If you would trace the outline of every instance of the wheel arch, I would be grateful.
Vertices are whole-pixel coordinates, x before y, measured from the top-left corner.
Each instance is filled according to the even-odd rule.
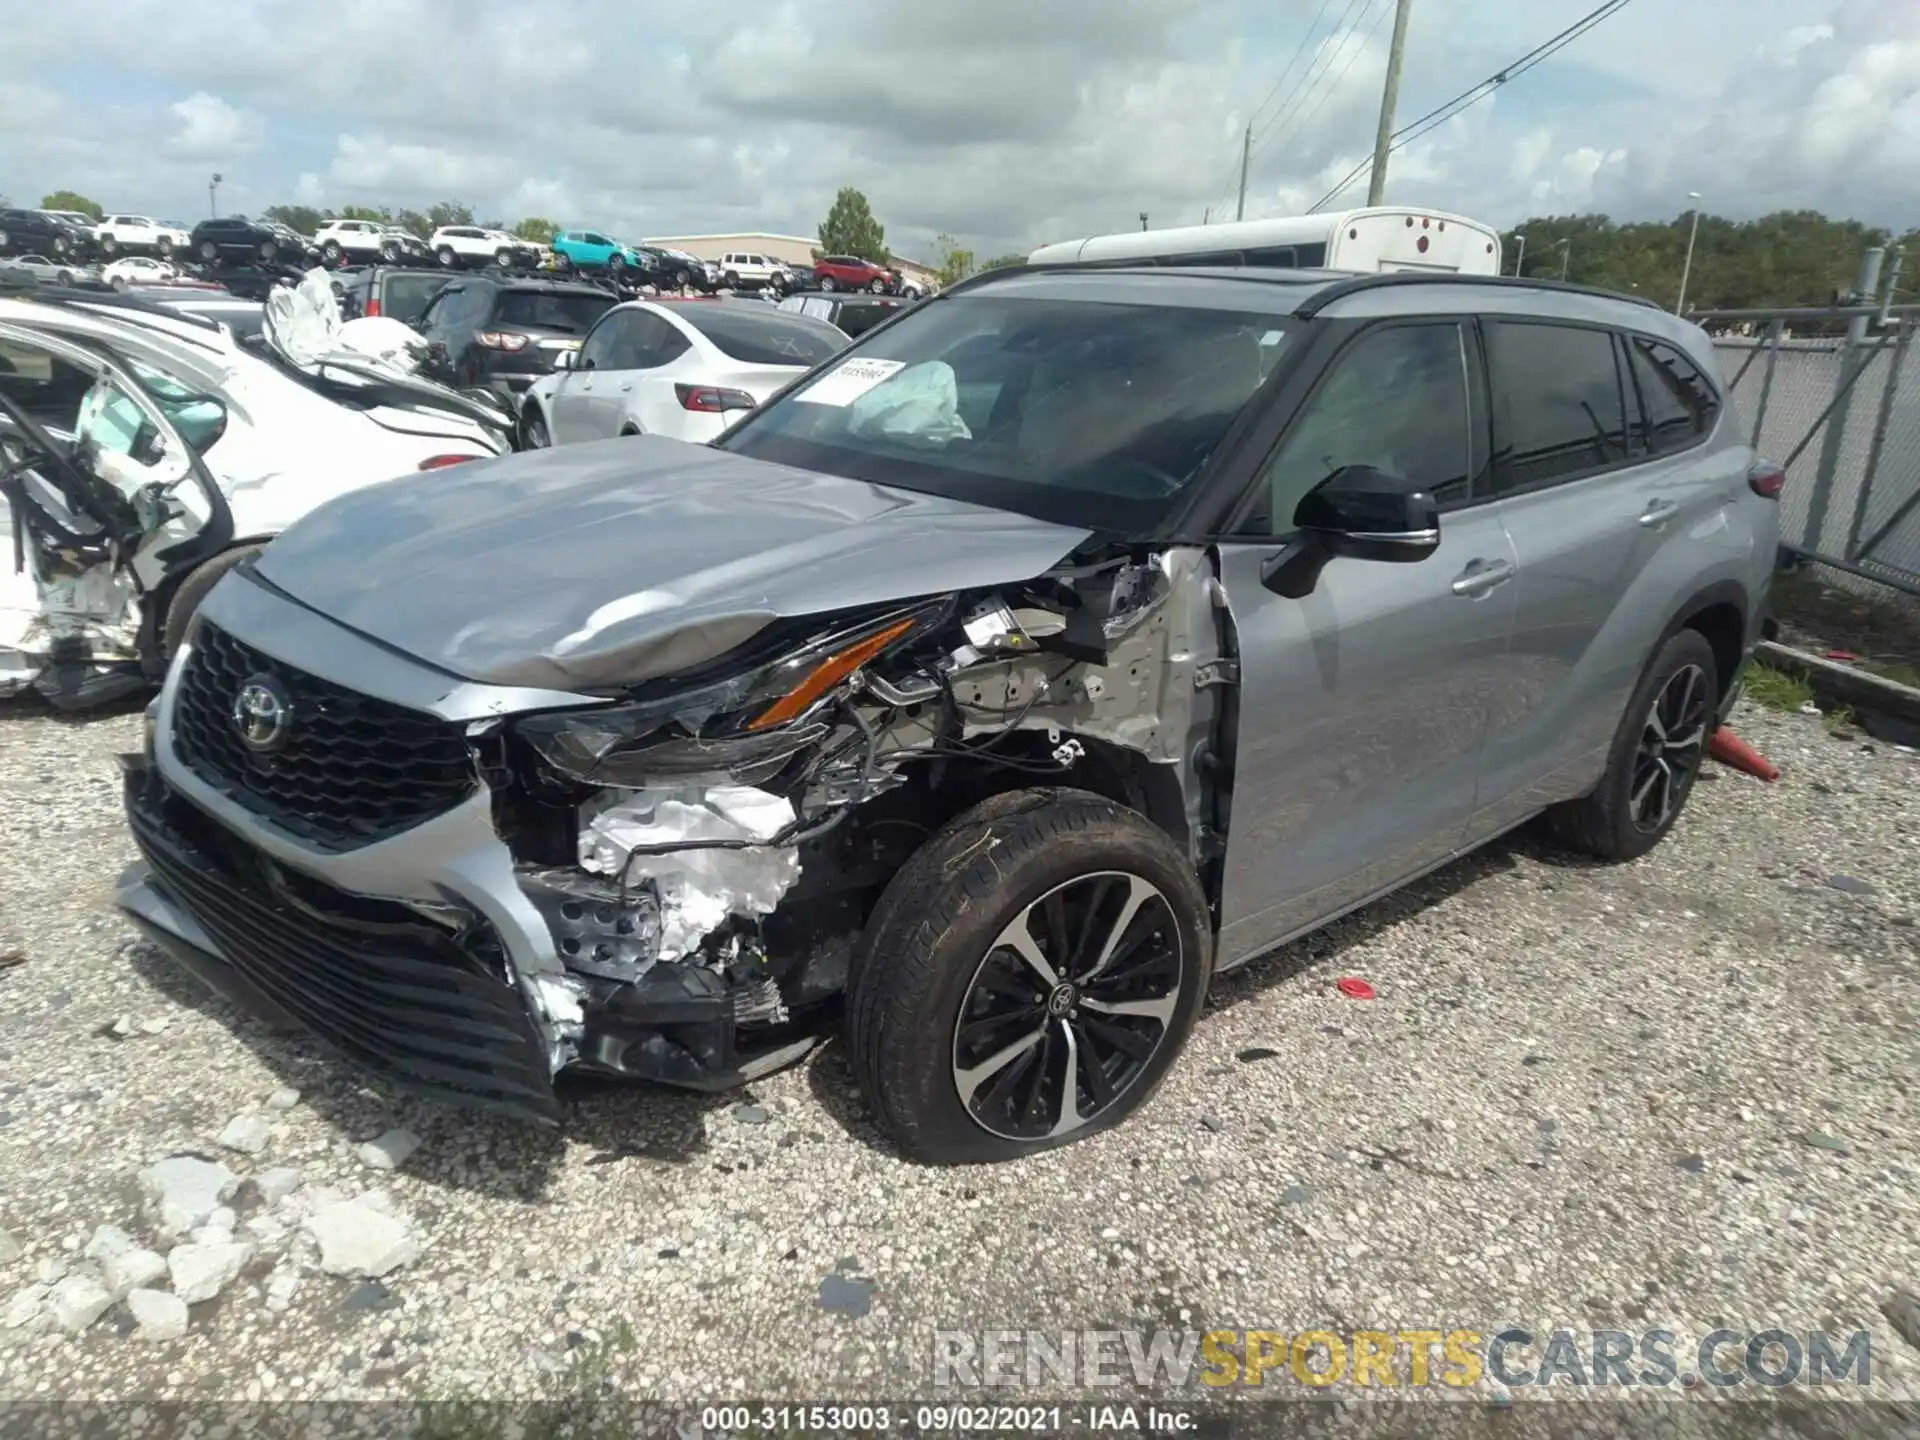
[[[142,668],[156,679],[163,675],[169,658],[165,653],[164,637],[167,619],[179,590],[189,578],[227,554],[242,548],[266,546],[276,537],[273,533],[235,536],[219,549],[165,579],[142,597],[142,611],[137,643]]]
[[[1738,582],[1722,579],[1694,593],[1677,611],[1661,635],[1655,649],[1681,630],[1694,629],[1706,639],[1714,654],[1718,699],[1724,699],[1735,681],[1746,655],[1749,620],[1749,596]]]

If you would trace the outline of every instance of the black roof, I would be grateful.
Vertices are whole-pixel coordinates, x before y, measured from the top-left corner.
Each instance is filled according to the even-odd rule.
[[[1344,296],[1370,290],[1438,285],[1481,286],[1518,291],[1547,291],[1585,296],[1661,310],[1665,308],[1647,297],[1545,278],[1496,276],[1442,272],[1387,272],[1363,274],[1325,270],[1245,266],[1171,266],[1132,262],[1073,262],[999,267],[968,278],[942,292],[948,295],[974,290],[1022,276],[1095,273],[1104,276],[1166,277],[1179,275],[1292,289],[1300,296],[1292,311],[1305,319]]]

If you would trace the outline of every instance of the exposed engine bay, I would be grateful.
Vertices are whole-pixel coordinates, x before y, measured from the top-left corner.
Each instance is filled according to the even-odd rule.
[[[488,723],[479,739],[499,832],[514,854],[519,884],[549,925],[566,974],[523,977],[544,1009],[554,1071],[571,1064],[693,1085],[732,1083],[803,1053],[822,1013],[846,986],[867,912],[887,881],[945,820],[999,791],[1052,784],[1101,792],[1149,815],[1177,840],[1214,894],[1231,783],[1220,740],[1230,722],[1231,624],[1206,551],[1181,547],[1108,554],[1016,586],[951,595],[870,613],[780,624],[703,674],[650,683],[616,706]],[[582,1019],[626,1010],[632,1029]]]

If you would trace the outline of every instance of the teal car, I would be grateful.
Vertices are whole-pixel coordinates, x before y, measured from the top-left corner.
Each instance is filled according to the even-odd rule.
[[[638,270],[647,268],[645,259],[637,248],[615,240],[598,231],[571,230],[558,233],[551,242],[559,270],[634,269]]]

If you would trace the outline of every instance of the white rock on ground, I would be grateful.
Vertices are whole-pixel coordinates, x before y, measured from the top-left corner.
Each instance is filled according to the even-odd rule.
[[[190,1243],[201,1245],[215,1245],[231,1243],[234,1238],[233,1231],[225,1226],[208,1224],[193,1228],[187,1238]]]
[[[68,1273],[69,1265],[65,1258],[53,1257],[42,1257],[35,1265],[35,1277],[43,1285],[51,1286],[59,1282]]]
[[[147,1340],[167,1340],[179,1338],[185,1334],[188,1323],[188,1304],[176,1295],[153,1289],[136,1289],[126,1297],[129,1309],[138,1327],[136,1337]]]
[[[321,1266],[328,1274],[359,1278],[379,1278],[417,1258],[419,1245],[406,1222],[357,1202],[335,1203],[315,1211],[304,1223],[305,1230],[318,1242],[321,1252]]]
[[[112,1303],[113,1297],[102,1283],[91,1275],[81,1273],[68,1276],[52,1289],[51,1308],[54,1319],[61,1329],[71,1334],[78,1334],[93,1324]]]
[[[361,1162],[371,1168],[382,1170],[392,1170],[402,1164],[421,1144],[420,1137],[402,1127],[388,1130],[373,1140],[360,1145],[355,1152]]]
[[[136,1241],[128,1232],[114,1225],[102,1225],[96,1228],[82,1252],[85,1258],[103,1262],[113,1256],[123,1254],[136,1248]]]
[[[22,1257],[23,1250],[18,1241],[7,1231],[0,1229],[0,1264],[10,1264]]]
[[[26,1286],[15,1292],[0,1320],[0,1324],[9,1329],[18,1329],[29,1323],[39,1313],[47,1298],[49,1291],[48,1287],[37,1283]]]
[[[233,1117],[218,1136],[220,1146],[252,1156],[263,1153],[270,1139],[271,1123],[265,1114],[247,1113]]]
[[[175,1247],[166,1257],[174,1293],[189,1305],[214,1298],[222,1288],[236,1277],[252,1254],[251,1245],[231,1243],[190,1244]]]
[[[171,1156],[141,1170],[138,1182],[162,1236],[181,1236],[203,1222],[234,1193],[240,1180],[223,1165],[186,1156]]]
[[[243,1227],[248,1236],[262,1245],[275,1245],[286,1237],[287,1230],[285,1224],[270,1215],[253,1215],[246,1220]]]
[[[300,1286],[300,1276],[296,1270],[284,1264],[274,1270],[267,1280],[265,1306],[271,1311],[282,1312],[289,1308]]]
[[[276,1112],[285,1112],[297,1107],[301,1097],[300,1090],[288,1087],[284,1087],[272,1093],[265,1103],[268,1110]]]
[[[301,1172],[296,1167],[273,1167],[252,1176],[252,1183],[263,1203],[270,1206],[278,1204],[300,1186]]]
[[[102,1263],[102,1279],[114,1298],[124,1298],[132,1290],[149,1287],[169,1276],[169,1268],[165,1257],[149,1249],[137,1247],[105,1257]]]

